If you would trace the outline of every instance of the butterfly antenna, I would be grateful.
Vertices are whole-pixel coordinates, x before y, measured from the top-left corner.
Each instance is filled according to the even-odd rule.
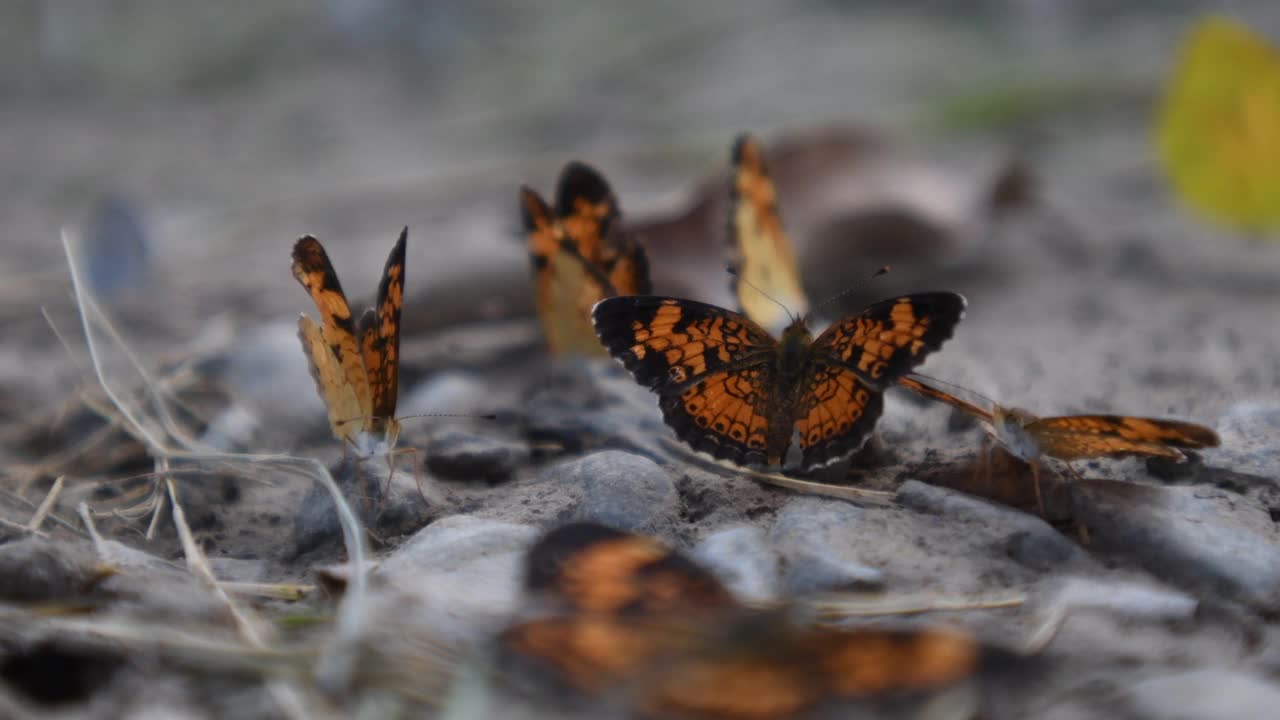
[[[861,281],[855,281],[837,293],[829,297],[816,305],[810,310],[810,314],[816,314],[818,310],[848,295],[859,287]],[[889,273],[892,268],[888,265],[884,265],[873,272],[868,279],[873,280]]]
[[[445,417],[478,419],[489,420],[497,420],[499,416],[495,413],[476,414],[460,413],[429,413],[425,414],[417,414],[398,416],[392,419],[399,421],[412,418]],[[380,418],[376,416],[359,416],[351,418],[343,419],[338,421],[339,425],[355,422],[359,422],[367,420],[376,420]]]
[[[799,319],[787,306],[742,276],[736,268],[732,267],[727,267],[726,272],[780,307],[792,321]]]

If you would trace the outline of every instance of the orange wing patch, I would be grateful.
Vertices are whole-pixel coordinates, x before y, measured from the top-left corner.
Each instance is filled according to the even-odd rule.
[[[536,192],[526,187],[521,189],[521,210],[532,264],[538,313],[550,350],[554,353],[602,354],[589,320],[591,307],[605,297],[649,292],[648,265],[643,249],[635,239],[617,230],[620,213],[616,199],[604,178],[595,170],[581,163],[569,163],[560,175],[554,212]]]
[[[790,240],[784,230],[778,210],[776,189],[767,171],[758,142],[749,135],[742,135],[734,144],[732,158],[734,168],[731,185],[730,231],[728,235],[730,263],[735,270],[732,286],[742,312],[765,328],[775,332],[780,331],[791,319],[784,307],[797,317],[805,315],[809,308],[808,298],[803,289]]]
[[[311,296],[321,316],[320,326],[304,314],[299,320],[299,335],[319,392],[327,407],[331,430],[337,438],[360,447],[362,435],[379,434],[392,443],[398,429],[394,416],[398,386],[398,367],[400,312],[403,301],[404,260],[408,233],[405,227],[389,256],[379,288],[377,307],[367,312],[358,326],[354,323],[349,304],[323,246],[313,236],[305,236],[296,242],[292,254],[292,273]]]

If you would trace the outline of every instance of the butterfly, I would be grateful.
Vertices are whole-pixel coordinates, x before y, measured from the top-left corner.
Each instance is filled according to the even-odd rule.
[[[537,310],[549,348],[554,353],[602,354],[592,331],[589,316],[591,306],[607,296],[650,293],[647,260],[642,247],[633,237],[618,230],[620,211],[615,196],[602,175],[588,165],[574,162],[565,166],[558,181],[554,211],[533,189],[522,187],[520,193],[522,221],[527,234],[535,287]]]
[[[1166,457],[1182,463],[1186,458],[1184,450],[1219,446],[1218,435],[1209,428],[1182,421],[1102,414],[1038,417],[1024,410],[991,403],[991,409],[983,408],[942,389],[922,375],[910,374],[898,380],[898,384],[926,397],[946,403],[978,419],[991,437],[1011,454],[1030,465],[1033,475],[1036,499],[1042,516],[1046,511],[1040,489],[1039,467],[1043,457],[1051,457],[1064,462],[1069,471],[1075,474],[1069,463],[1079,459],[1131,456]]]
[[[848,458],[862,446],[882,411],[882,391],[947,341],[964,314],[965,298],[953,292],[912,294],[878,302],[840,320],[814,338],[803,318],[795,318],[778,340],[746,316],[698,301],[656,296],[617,297],[600,301],[591,312],[598,337],[610,354],[621,361],[639,383],[656,393],[665,420],[680,439],[695,449],[744,466],[781,465],[796,433],[805,472]]]
[[[743,314],[766,329],[776,332],[784,328],[791,318],[783,308],[802,316],[808,312],[809,303],[801,282],[790,240],[783,228],[777,205],[777,192],[765,165],[759,143],[749,135],[742,135],[735,141],[732,152],[733,171],[730,182],[730,211],[728,241],[733,291]]]
[[[325,249],[315,237],[305,235],[295,243],[292,253],[292,273],[312,297],[320,316],[319,325],[304,313],[298,318],[299,336],[319,393],[326,405],[331,430],[335,437],[354,447],[359,455],[368,456],[394,446],[400,427],[395,415],[397,401],[400,328],[407,235],[407,226],[401,233],[387,260],[378,289],[376,306],[367,310],[357,323]]]
[[[526,594],[549,607],[542,617],[517,621],[498,634],[499,659],[507,670],[522,669],[561,690],[589,697],[621,696],[631,715],[644,717],[723,718],[735,720],[796,717],[823,706],[945,689],[978,672],[984,650],[967,634],[941,629],[838,628],[808,624],[782,609],[756,610],[740,605],[712,573],[656,540],[589,523],[574,523],[550,531],[532,547],[526,559]]]
[[[1160,109],[1155,135],[1158,154],[1175,190],[1192,209],[1225,225],[1248,232],[1261,233],[1280,227],[1280,162],[1280,53],[1268,40],[1234,19],[1211,15],[1198,22],[1183,45]]]

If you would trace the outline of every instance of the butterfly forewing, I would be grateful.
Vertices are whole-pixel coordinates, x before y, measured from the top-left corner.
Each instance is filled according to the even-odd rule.
[[[1210,429],[1187,422],[1115,415],[1076,415],[1041,418],[1028,423],[1024,429],[1033,436],[1042,453],[1062,460],[1125,455],[1141,455],[1183,458],[1178,448],[1192,449],[1218,446],[1218,436]]]
[[[367,312],[361,323],[361,335],[362,355],[368,374],[371,396],[370,409],[365,427],[372,428],[394,418],[397,404],[398,384],[398,365],[407,235],[407,226],[402,232],[387,260],[378,290],[376,308]]]
[[[372,394],[354,319],[348,302],[325,250],[316,238],[306,235],[295,243],[292,255],[292,273],[311,296],[320,314],[320,333],[342,371],[341,376],[358,402],[360,411],[344,419],[372,416]],[[304,337],[304,347],[310,354],[311,340]],[[322,387],[321,392],[328,402],[328,392]]]
[[[946,292],[912,294],[878,302],[828,327],[814,342],[814,352],[823,362],[835,362],[854,371],[862,381],[875,388],[883,389],[921,363],[951,336],[964,314],[966,303],[962,295]]]

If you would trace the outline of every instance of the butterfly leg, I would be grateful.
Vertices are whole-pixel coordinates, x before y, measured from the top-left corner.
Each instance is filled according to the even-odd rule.
[[[993,495],[992,458],[993,450],[990,437],[984,434],[980,445],[974,468],[973,487],[984,487],[988,496]]]
[[[1033,478],[1033,487],[1039,513],[1042,518],[1048,518],[1046,507],[1042,495],[1040,477],[1040,464],[1039,460],[1033,460],[1030,462]]]

